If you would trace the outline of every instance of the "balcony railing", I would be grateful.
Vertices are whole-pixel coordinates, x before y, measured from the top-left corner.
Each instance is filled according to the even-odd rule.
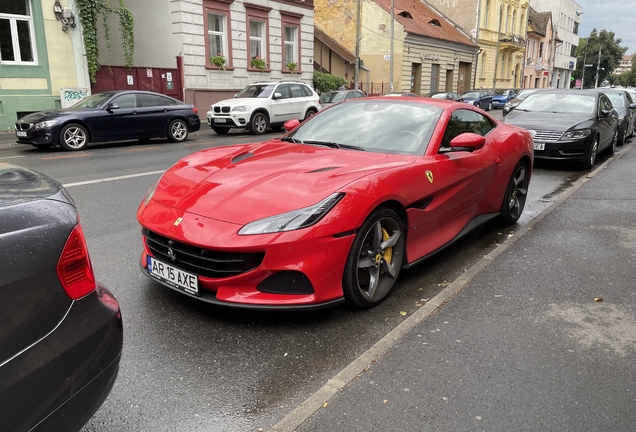
[[[516,45],[520,47],[525,47],[525,40],[523,36],[512,34],[507,34],[509,35],[504,35],[500,37],[500,42],[504,43],[508,43]]]

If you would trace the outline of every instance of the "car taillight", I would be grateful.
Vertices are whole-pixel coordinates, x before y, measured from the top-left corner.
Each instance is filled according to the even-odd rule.
[[[192,108],[192,109],[194,113],[198,115],[198,109],[195,107]]]
[[[64,247],[57,266],[57,272],[63,287],[67,294],[72,300],[76,300],[92,292],[96,288],[95,278],[90,259],[83,231],[79,222],[70,234]]]

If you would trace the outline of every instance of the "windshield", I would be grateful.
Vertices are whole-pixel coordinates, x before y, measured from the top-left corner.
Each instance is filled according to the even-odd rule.
[[[430,96],[431,98],[440,99],[446,99],[448,93],[436,93],[438,94],[433,94]]]
[[[297,142],[318,142],[335,143],[345,146],[353,146],[371,152],[421,155],[425,151],[443,109],[434,106],[410,102],[401,102],[407,99],[401,99],[399,103],[395,100],[377,100],[369,101],[357,100],[333,106],[312,117],[289,135],[288,139]]]
[[[590,95],[562,92],[564,93],[535,93],[531,95],[524,100],[518,105],[517,110],[522,111],[547,112],[560,113],[579,113],[593,115],[595,107],[596,96]]]
[[[70,108],[94,108],[102,106],[104,103],[112,97],[114,93],[99,93],[90,96],[80,101]]]
[[[509,92],[509,90],[495,90],[492,94],[492,95],[497,96],[501,95],[508,96]]]
[[[614,108],[624,108],[625,106],[623,95],[619,93],[614,93],[606,92],[605,94],[608,96]]]
[[[274,84],[262,84],[260,85],[251,85],[246,87],[237,94],[234,98],[268,98],[272,93],[275,86]]]
[[[480,97],[479,92],[473,91],[468,91],[470,92],[466,92],[462,93],[462,97],[470,99],[479,99]]]
[[[323,103],[334,103],[342,101],[344,97],[345,93],[343,92],[327,92],[329,93],[325,93],[320,96],[320,102]]]
[[[522,90],[516,97],[516,99],[522,100],[526,99],[529,95],[535,92],[537,90]]]

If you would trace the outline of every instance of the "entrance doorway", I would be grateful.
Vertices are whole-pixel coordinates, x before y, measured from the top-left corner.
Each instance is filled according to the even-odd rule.
[[[411,74],[411,86],[410,91],[420,96],[421,94],[421,86],[422,64],[420,63],[412,63]]]
[[[471,63],[463,62],[459,62],[458,90],[456,91],[461,94],[466,91],[470,90],[469,85],[470,85],[471,69]]]

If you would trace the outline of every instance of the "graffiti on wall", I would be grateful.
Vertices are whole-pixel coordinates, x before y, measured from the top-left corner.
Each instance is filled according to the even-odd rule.
[[[67,108],[72,106],[86,97],[90,96],[90,89],[86,88],[63,88],[60,92],[61,104],[62,108]]]

